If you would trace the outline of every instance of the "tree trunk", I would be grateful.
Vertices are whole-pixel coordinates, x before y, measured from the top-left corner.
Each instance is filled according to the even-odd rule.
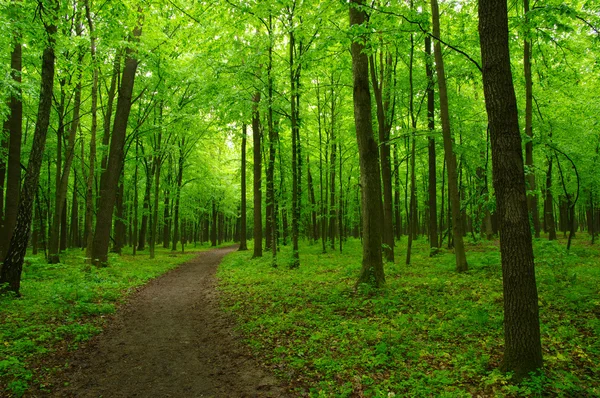
[[[48,42],[42,56],[40,98],[37,117],[32,146],[28,163],[27,172],[20,195],[16,223],[0,273],[0,285],[7,283],[6,289],[19,295],[22,267],[27,248],[32,219],[33,204],[36,196],[50,118],[55,69],[54,36],[57,30],[55,23],[50,21],[45,27]],[[56,12],[59,6],[58,1],[54,1],[52,11]],[[49,20],[54,19],[50,16]]]
[[[513,379],[518,382],[542,367],[542,358],[539,323],[538,297],[536,285],[531,231],[529,221],[521,139],[518,122],[518,114],[510,63],[508,32],[507,1],[479,0],[479,26],[483,72],[484,93],[490,128],[493,162],[493,179],[497,202],[497,211],[500,222],[500,242],[502,265],[504,300],[504,328],[505,346],[502,366],[505,371],[514,372]]]
[[[240,234],[240,242],[239,251],[244,251],[248,250],[247,245],[247,217],[246,194],[246,156],[247,134],[247,128],[246,124],[243,124],[242,131],[241,158],[241,211]]]
[[[262,257],[262,184],[261,146],[260,115],[259,111],[260,93],[258,90],[252,98],[253,104],[252,122],[253,138],[253,159],[254,163],[253,176],[253,185],[254,193],[253,202],[254,208],[253,229],[254,247],[253,258]]]
[[[185,143],[185,137],[183,137],[179,143],[179,148],[178,171],[176,183],[176,193],[174,209],[173,232],[172,251],[176,251],[179,240],[180,233],[179,228],[179,212],[180,204],[181,188],[183,180],[183,171],[185,164],[185,153],[184,149]],[[183,250],[183,240],[182,242],[182,252]]]
[[[436,164],[436,148],[434,132],[435,126],[435,105],[434,84],[431,54],[431,41],[428,35],[425,39],[426,67],[426,73],[428,81],[427,94],[427,109],[428,129],[431,133],[428,142],[428,197],[429,219],[429,235],[431,255],[439,248],[438,235],[437,212],[437,187]]]
[[[3,212],[0,216],[0,262],[4,260],[16,223],[19,204],[19,200],[21,176],[21,163],[20,156],[21,152],[22,130],[23,106],[21,97],[22,93],[21,83],[22,61],[22,47],[20,33],[16,31],[11,54],[11,76],[16,85],[11,93],[9,104],[10,114],[4,125],[4,129],[8,136],[8,161],[5,167],[2,171],[2,180],[5,176],[4,171],[7,170],[6,179],[6,189],[0,194],[5,195],[5,202],[1,201],[4,196],[0,197],[0,203],[3,203]],[[18,0],[13,0],[13,6],[17,6]],[[4,181],[1,186],[4,187]]]
[[[57,173],[60,173],[60,177],[57,176],[59,182],[57,186],[57,191],[55,195],[55,213],[53,219],[52,229],[50,235],[48,263],[53,264],[60,263],[59,253],[60,249],[63,249],[64,237],[66,237],[66,232],[64,227],[63,218],[66,222],[66,200],[70,173],[75,151],[75,140],[80,120],[81,97],[82,85],[82,74],[81,70],[83,61],[84,53],[80,47],[77,66],[78,70],[77,75],[77,83],[75,88],[73,113],[69,133],[65,161],[62,172],[60,170],[57,164]],[[77,37],[81,36],[83,28],[78,15],[76,23]],[[61,222],[63,225],[61,229]]]
[[[538,207],[538,196],[536,190],[536,184],[533,153],[533,129],[532,125],[533,117],[533,89],[531,65],[531,40],[528,36],[529,32],[526,32],[524,42],[524,67],[525,87],[526,91],[525,96],[526,101],[525,114],[525,131],[527,138],[525,148],[525,164],[527,168],[527,187],[528,191],[527,201],[528,207],[533,223],[536,238],[540,238],[540,221]],[[523,0],[524,4],[525,22],[526,29],[529,30],[528,25],[529,0]]]
[[[103,172],[100,185],[100,201],[92,250],[92,262],[96,265],[105,265],[108,260],[108,251],[113,213],[116,197],[116,191],[120,174],[120,170],[123,165],[124,147],[128,120],[131,109],[133,89],[138,62],[134,55],[134,49],[130,47],[126,49],[126,57],[121,86],[119,92],[108,161],[106,171]],[[141,36],[141,25],[142,21],[141,10],[138,10],[139,16],[138,24],[132,33],[135,41]]]
[[[553,207],[554,207],[553,201],[552,186],[552,174],[553,160],[552,156],[548,156],[548,169],[546,175],[546,193],[544,205],[544,213],[545,217],[544,224],[548,232],[549,236],[549,240],[557,240],[556,229]]]
[[[359,154],[360,172],[360,180],[362,192],[363,255],[361,272],[357,281],[357,285],[365,283],[378,287],[385,285],[385,278],[382,257],[382,247],[381,226],[383,222],[383,209],[381,197],[381,182],[378,147],[373,135],[373,131],[371,115],[371,98],[369,90],[369,62],[362,43],[363,37],[352,42],[351,48],[353,71],[353,84],[354,116]],[[350,6],[350,26],[361,25],[366,21],[366,14],[362,9],[365,0],[352,0]]]
[[[119,183],[117,190],[115,208],[114,237],[113,247],[112,252],[119,254],[123,253],[122,252],[122,248],[124,244],[125,234],[124,211],[124,184],[123,180],[124,176],[121,175]]]
[[[162,135],[162,130],[159,129],[157,140],[157,148],[155,148],[154,165],[155,165],[154,176],[154,202],[152,212],[150,232],[150,257],[151,259],[155,258],[155,247],[157,239],[158,227],[158,218],[160,186],[160,178],[162,159],[161,147]],[[161,129],[162,129],[162,103],[160,111],[161,115],[160,119]]]
[[[299,233],[300,209],[299,200],[299,168],[298,163],[299,159],[298,155],[299,151],[299,127],[297,117],[297,98],[298,94],[297,89],[297,70],[294,64],[295,37],[293,28],[289,34],[290,44],[289,42],[290,80],[290,86],[291,122],[292,144],[292,261],[289,268],[298,268],[300,264],[299,259],[299,249],[298,245]],[[290,14],[290,26],[293,26],[293,16]]]
[[[453,142],[451,130],[448,99],[444,66],[441,45],[439,41],[434,41],[434,49],[440,101],[440,111],[444,143],[444,147],[448,176],[449,205],[452,212],[452,228],[456,261],[456,271],[463,272],[467,270],[468,266],[464,247],[461,217],[461,207],[458,186],[457,167],[456,156],[453,150]],[[433,35],[440,38],[440,26],[438,0],[431,0],[432,15],[433,21]]]

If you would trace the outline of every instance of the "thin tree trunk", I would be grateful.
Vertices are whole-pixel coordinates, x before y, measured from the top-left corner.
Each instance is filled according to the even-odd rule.
[[[247,135],[247,128],[246,124],[243,124],[242,131],[241,158],[241,211],[240,234],[240,242],[239,251],[244,251],[248,250],[247,245],[247,216],[246,193],[246,157]]]
[[[300,210],[299,199],[299,168],[298,164],[299,142],[299,127],[297,117],[297,98],[298,94],[297,89],[297,71],[294,62],[295,39],[294,30],[291,29],[289,35],[290,42],[289,45],[290,77],[290,91],[292,142],[292,261],[289,268],[298,268],[300,264],[299,259],[299,249],[298,245],[299,233]],[[293,26],[293,15],[290,15],[290,25]]]
[[[172,251],[177,251],[177,244],[179,241],[180,226],[179,225],[179,214],[180,204],[181,188],[183,180],[183,173],[185,162],[185,153],[184,149],[185,143],[185,137],[183,137],[179,143],[179,148],[178,171],[176,183],[176,193],[174,209],[173,232]],[[183,250],[183,235],[182,237],[182,252]]]
[[[261,142],[260,119],[259,107],[260,99],[260,93],[258,90],[252,98],[253,104],[252,124],[253,136],[253,157],[254,165],[253,174],[254,182],[253,180],[254,196],[253,202],[254,208],[254,222],[253,229],[254,247],[253,258],[262,257],[262,187]]]
[[[435,125],[435,101],[434,88],[433,71],[431,55],[431,41],[428,35],[425,39],[426,67],[426,74],[428,79],[427,96],[427,106],[428,129],[431,133],[428,140],[428,163],[429,167],[428,172],[428,196],[429,218],[429,236],[431,252],[432,255],[440,246],[438,239],[437,208],[437,186],[436,163],[436,146],[434,133]]]
[[[381,180],[378,147],[373,135],[373,130],[371,116],[371,98],[369,90],[369,62],[361,40],[352,41],[351,49],[353,70],[353,83],[354,115],[359,153],[360,177],[362,192],[363,253],[362,268],[356,285],[366,283],[378,287],[385,285],[385,277],[382,258],[382,247],[381,226],[383,222],[383,209],[381,197]],[[350,9],[350,26],[361,25],[366,21],[366,14],[361,8],[364,4],[364,0],[351,0]]]
[[[461,207],[458,186],[457,167],[456,156],[453,150],[453,141],[451,131],[448,98],[444,66],[441,45],[439,41],[435,41],[434,47],[440,102],[440,110],[444,143],[444,147],[448,176],[449,203],[452,213],[452,228],[457,272],[463,272],[468,270],[468,266],[465,251],[463,239],[461,216]],[[433,21],[433,35],[440,38],[440,26],[438,0],[431,0],[431,4]]]
[[[376,68],[375,54],[370,57],[370,65],[372,86],[376,105],[376,112],[378,124],[379,146],[381,165],[381,170],[383,193],[383,213],[382,236],[386,261],[394,262],[394,249],[393,212],[392,182],[391,171],[391,153],[389,139],[391,127],[391,123],[389,115],[391,111],[389,98],[391,89],[388,78],[386,80],[386,75],[391,75],[391,56],[387,54],[385,63],[383,59],[384,55],[380,52],[379,73],[379,77]],[[387,98],[383,99],[387,91]]]
[[[525,164],[528,170],[527,175],[528,194],[527,199],[528,208],[532,219],[536,238],[540,238],[540,221],[538,207],[538,196],[536,190],[536,184],[533,153],[533,129],[532,125],[533,119],[533,89],[531,63],[531,40],[528,36],[528,32],[526,30],[524,42],[524,67],[525,87],[526,91],[525,96],[526,103],[525,110],[525,131],[527,138],[525,148]],[[528,24],[529,0],[523,0],[524,4],[525,21],[524,25],[528,31]]]
[[[518,112],[512,77],[509,50],[507,5],[506,1],[489,0],[479,0],[479,23],[485,99],[490,129],[493,160],[493,174],[500,228],[500,245],[502,264],[504,299],[504,333],[505,343],[502,367],[505,371],[514,372],[513,378],[517,383],[533,372],[537,372],[542,366],[542,355],[540,337],[538,299],[536,284],[531,231],[529,221],[521,139],[518,122]]]

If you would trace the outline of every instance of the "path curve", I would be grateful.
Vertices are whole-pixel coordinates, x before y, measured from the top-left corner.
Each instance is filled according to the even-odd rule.
[[[215,276],[217,266],[225,255],[233,251],[235,247],[206,251],[163,276],[152,281],[128,300],[128,304],[119,311],[105,331],[86,348],[77,352],[65,377],[68,385],[52,393],[57,397],[225,397],[280,397],[288,395],[276,378],[261,366],[240,344],[234,333],[232,319],[219,310]]]

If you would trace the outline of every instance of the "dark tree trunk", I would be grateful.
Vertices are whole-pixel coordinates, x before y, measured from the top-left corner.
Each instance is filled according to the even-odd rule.
[[[162,164],[163,156],[161,152],[162,130],[160,130],[157,135],[154,161],[154,199],[150,229],[150,257],[151,259],[155,258],[155,249],[158,231],[158,224],[160,185],[161,166]],[[162,117],[162,110],[163,104],[161,103],[159,123],[160,123],[162,129],[163,118]]]
[[[105,265],[108,260],[108,252],[113,213],[116,197],[116,191],[121,168],[123,166],[124,146],[128,121],[132,103],[132,96],[138,62],[134,55],[134,49],[130,47],[126,51],[126,57],[121,86],[119,92],[115,117],[110,145],[110,151],[106,171],[103,172],[100,185],[100,201],[92,250],[92,262],[96,265]],[[139,9],[140,19],[133,33],[134,41],[141,36],[141,11]]]
[[[400,190],[400,186],[401,186],[399,170],[400,163],[398,157],[398,150],[397,145],[394,145],[394,209],[395,229],[395,233],[396,239],[400,240],[402,233],[402,220],[401,213]]]
[[[66,202],[70,172],[75,152],[75,140],[79,124],[81,102],[82,80],[82,76],[81,69],[77,73],[77,84],[75,88],[73,113],[69,133],[67,144],[65,161],[62,172],[57,163],[57,191],[55,195],[55,212],[50,237],[48,262],[52,264],[60,263],[59,251],[64,249],[66,241]],[[77,67],[82,68],[84,54],[83,49],[79,48],[79,53]],[[77,36],[81,36],[83,27],[77,16]]]
[[[484,90],[490,130],[493,160],[493,178],[497,201],[497,211],[500,222],[500,245],[501,251],[504,297],[504,331],[505,343],[502,367],[506,371],[514,372],[514,380],[519,381],[542,368],[542,355],[540,337],[538,301],[535,274],[531,232],[528,213],[521,138],[519,129],[517,106],[512,77],[509,51],[507,1],[487,0],[479,0],[479,26],[483,72]]]
[[[528,36],[529,32],[526,32],[524,42],[524,58],[525,96],[526,103],[525,112],[525,131],[527,138],[525,149],[526,158],[525,159],[525,164],[527,168],[527,188],[529,192],[527,199],[528,207],[533,223],[536,238],[540,238],[540,221],[538,207],[538,196],[536,190],[536,184],[533,153],[533,129],[532,125],[533,119],[533,89],[531,65],[531,40]],[[525,26],[528,27],[529,0],[524,0]]]
[[[74,180],[72,196],[71,215],[70,217],[69,240],[68,246],[71,248],[80,246],[79,218],[79,205],[77,195],[77,183],[78,179],[76,170],[74,170]]]
[[[93,67],[91,102],[91,121],[90,136],[89,167],[86,184],[86,207],[84,227],[84,235],[86,251],[86,259],[90,260],[92,255],[93,235],[93,222],[94,208],[93,188],[95,175],[96,161],[96,144],[97,122],[98,84],[99,75],[96,54],[96,38],[90,4],[90,0],[85,0],[85,8],[86,16],[90,33],[91,47],[91,52]]]
[[[434,47],[440,102],[440,110],[444,143],[444,147],[448,176],[448,196],[449,206],[452,212],[452,228],[456,261],[456,271],[463,272],[467,270],[468,266],[464,247],[461,217],[461,207],[458,186],[457,165],[456,156],[453,150],[454,145],[451,131],[448,98],[441,45],[439,41],[435,41]],[[437,0],[431,0],[431,4],[433,21],[433,35],[440,38],[440,31],[439,10]]]
[[[425,39],[426,65],[426,74],[428,79],[427,96],[427,108],[428,130],[433,134],[429,137],[428,152],[428,197],[429,219],[429,236],[431,252],[433,254],[438,247],[439,249],[438,235],[437,212],[437,187],[436,164],[436,148],[435,139],[433,133],[435,128],[435,102],[434,87],[433,72],[431,54],[431,41],[428,35]]]
[[[289,268],[298,268],[300,264],[299,257],[299,249],[298,245],[299,233],[300,204],[299,203],[299,172],[300,168],[298,164],[299,162],[299,127],[297,117],[297,107],[298,87],[297,83],[298,75],[297,68],[294,64],[295,40],[294,30],[292,29],[289,34],[290,44],[289,42],[290,78],[290,89],[291,99],[290,97],[291,111],[292,155],[292,261]],[[290,25],[293,26],[293,16],[290,14]]]
[[[179,148],[178,171],[176,183],[176,194],[174,208],[173,228],[173,232],[172,251],[176,251],[179,240],[180,233],[179,228],[179,214],[180,204],[181,188],[183,181],[183,172],[185,164],[185,153],[184,149],[185,143],[185,137],[183,137],[179,143]],[[182,252],[183,250],[183,240],[182,242]]]
[[[557,240],[556,230],[553,207],[554,207],[553,201],[552,186],[552,172],[553,160],[552,156],[548,156],[548,169],[546,175],[546,192],[544,206],[544,213],[545,217],[544,224],[547,231],[549,235],[549,240]]]
[[[121,177],[117,190],[115,208],[114,236],[113,248],[112,251],[115,253],[121,254],[124,243],[125,235],[124,210],[124,191],[123,174]]]
[[[261,189],[262,182],[261,147],[260,115],[259,111],[260,92],[256,92],[253,97],[253,111],[252,118],[253,140],[253,151],[254,171],[253,175],[254,201],[254,223],[253,227],[254,247],[253,258],[262,257],[262,187]]]
[[[247,216],[246,193],[246,155],[247,133],[247,128],[246,124],[243,124],[242,131],[241,158],[241,209],[240,232],[240,245],[239,250],[242,251],[248,250],[247,245]]]
[[[40,99],[38,106],[38,111],[31,152],[29,158],[27,172],[20,195],[16,223],[0,273],[0,285],[7,283],[6,289],[19,295],[22,268],[28,242],[32,219],[32,211],[37,191],[49,123],[52,104],[52,97],[55,69],[54,36],[57,30],[52,21],[46,27],[47,38],[48,42],[42,56]],[[58,1],[53,1],[54,12],[59,8]]]
[[[211,227],[211,246],[216,247],[217,245],[217,213],[216,204],[214,200],[212,202]]]
[[[141,224],[139,232],[138,241],[138,246],[137,250],[142,252],[145,248],[147,231],[148,229],[148,223],[150,214],[150,200],[153,176],[155,169],[156,164],[153,161],[151,165],[148,164],[146,159],[144,159],[145,165],[146,180],[143,200],[142,217]]]
[[[392,95],[390,84],[392,61],[391,55],[387,54],[384,61],[384,56],[381,52],[379,66],[379,77],[376,66],[375,55],[370,56],[371,81],[376,105],[376,112],[378,124],[379,148],[381,163],[381,170],[383,193],[383,213],[382,236],[384,247],[384,254],[387,261],[394,262],[394,249],[393,212],[392,182],[391,169],[391,153],[389,139],[391,127],[391,114],[393,110],[390,110],[391,104],[390,97]]]
[[[370,284],[379,288],[385,284],[385,277],[382,258],[382,247],[381,226],[383,222],[383,213],[378,145],[374,138],[371,116],[371,98],[369,90],[369,63],[368,58],[364,51],[364,45],[361,39],[352,42],[351,48],[353,71],[353,84],[354,116],[359,154],[360,172],[360,180],[362,191],[363,258],[361,271],[357,282],[357,286],[362,283]],[[365,0],[352,0],[350,4],[350,26],[361,25],[366,21],[366,14],[361,8]]]
[[[0,214],[0,261],[4,260],[16,223],[19,204],[19,200],[21,176],[21,163],[20,156],[21,152],[22,130],[23,106],[21,98],[22,46],[19,33],[16,32],[11,55],[11,76],[15,84],[9,103],[10,115],[4,125],[4,129],[8,136],[8,161],[1,171],[1,178],[4,179],[6,170],[6,188],[4,192],[0,192],[0,201],[3,205],[3,214]],[[0,186],[4,189],[4,180]],[[3,201],[4,193],[6,198],[5,203]],[[16,6],[16,0],[12,3]]]

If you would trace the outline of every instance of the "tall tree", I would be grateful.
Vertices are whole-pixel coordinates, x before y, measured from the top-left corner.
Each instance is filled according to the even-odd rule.
[[[2,187],[6,200],[4,203],[4,197],[0,197],[0,202],[3,206],[0,216],[0,261],[4,260],[13,232],[16,222],[19,203],[19,195],[21,176],[21,151],[23,111],[21,80],[22,66],[22,45],[20,32],[14,31],[13,46],[11,53],[11,77],[15,85],[11,91],[9,103],[10,114],[4,125],[4,130],[8,135],[8,162],[1,168]],[[17,19],[20,0],[13,0],[11,10],[13,14],[13,18]],[[6,171],[6,188],[4,191],[4,181]]]
[[[248,250],[247,245],[247,217],[246,194],[246,155],[247,133],[247,128],[246,124],[243,124],[242,129],[241,157],[241,211],[240,234],[240,245],[238,250],[243,251]]]
[[[525,17],[525,26],[526,28],[524,42],[524,57],[525,97],[526,101],[525,112],[525,131],[527,138],[525,148],[525,163],[527,167],[527,183],[529,192],[527,199],[528,207],[533,223],[536,238],[540,237],[540,221],[538,207],[538,196],[536,190],[536,183],[533,154],[533,87],[531,63],[531,54],[532,54],[530,33],[528,24],[529,20],[528,14],[530,10],[529,0],[523,0]]]
[[[461,205],[458,186],[458,180],[456,156],[453,148],[454,144],[452,136],[450,121],[448,95],[446,83],[445,70],[440,40],[435,40],[434,45],[434,52],[438,82],[440,109],[444,147],[448,177],[448,199],[452,214],[452,231],[454,242],[456,265],[457,272],[465,272],[468,268],[463,239],[461,216]],[[431,5],[433,25],[433,35],[439,39],[440,37],[440,24],[438,0],[431,0]]]
[[[426,65],[426,74],[428,82],[427,91],[427,109],[428,129],[431,134],[428,140],[428,185],[429,189],[428,194],[429,222],[429,241],[432,254],[439,247],[437,231],[438,227],[437,222],[437,187],[436,164],[436,145],[434,132],[435,126],[435,102],[434,87],[433,70],[431,54],[431,41],[429,36],[425,36],[425,43]]]
[[[126,57],[121,86],[120,86],[110,145],[110,150],[106,169],[102,175],[100,187],[100,204],[97,219],[92,250],[92,262],[96,265],[106,264],[108,259],[108,251],[117,186],[121,168],[123,164],[124,146],[128,121],[132,103],[132,96],[138,62],[135,56],[135,51],[131,46],[125,50]],[[142,8],[138,9],[139,18],[137,26],[133,29],[133,40],[137,42],[142,32]]]
[[[42,56],[40,97],[32,147],[29,159],[26,176],[21,190],[16,223],[0,273],[0,285],[7,283],[7,289],[19,295],[22,267],[28,243],[32,219],[33,204],[36,196],[50,118],[55,70],[55,52],[54,48],[57,29],[54,19],[60,3],[56,0],[49,3],[52,9],[41,8],[44,23],[47,43]]]
[[[253,257],[262,257],[262,187],[261,144],[260,117],[259,109],[260,97],[260,93],[258,90],[253,96],[252,100],[253,102],[252,124],[253,136],[253,159],[254,165],[253,174],[254,202],[253,200],[254,210],[254,223],[253,227],[254,247]]]
[[[354,116],[359,155],[360,171],[360,178],[362,193],[363,254],[362,267],[357,284],[366,283],[381,288],[385,283],[385,277],[382,258],[382,245],[381,227],[383,220],[383,209],[381,195],[381,186],[378,147],[373,135],[371,99],[369,87],[369,60],[364,51],[365,47],[364,43],[365,37],[361,35],[353,40],[351,48],[353,71],[353,84]],[[351,28],[359,27],[366,22],[366,13],[363,8],[364,0],[351,0],[349,14]]]
[[[62,171],[57,166],[57,178],[58,182],[55,197],[55,212],[50,233],[48,260],[49,264],[55,264],[60,262],[59,251],[61,244],[59,247],[59,230],[61,235],[66,233],[65,225],[61,225],[61,220],[66,219],[66,201],[70,174],[73,161],[75,157],[75,141],[79,125],[81,102],[82,80],[82,65],[85,52],[81,46],[78,50],[78,60],[76,66],[76,84],[74,94],[74,103],[72,117],[67,140],[67,144],[65,160]],[[83,31],[83,26],[81,20],[81,12],[77,9],[75,19],[75,28],[77,36],[81,36]]]
[[[394,262],[394,248],[395,244],[393,226],[393,206],[391,160],[391,143],[389,142],[393,119],[395,104],[393,100],[392,74],[395,72],[391,53],[382,49],[379,58],[379,63],[377,66],[376,54],[372,54],[370,58],[370,65],[372,85],[376,106],[376,113],[378,124],[379,145],[383,194],[383,213],[382,236],[384,247],[384,252],[386,260],[390,262]]]
[[[510,62],[508,30],[507,2],[495,0],[479,0],[479,27],[483,72],[484,93],[490,128],[494,188],[496,193],[498,219],[500,220],[500,244],[502,267],[504,298],[504,337],[505,343],[502,367],[506,371],[514,372],[514,379],[519,381],[542,367],[542,357],[539,322],[538,296],[536,284],[531,232],[529,221],[521,139],[518,121],[518,113]]]

